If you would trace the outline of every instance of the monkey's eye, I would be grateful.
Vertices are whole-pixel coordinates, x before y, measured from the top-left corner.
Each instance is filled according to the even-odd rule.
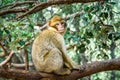
[[[66,23],[62,22],[61,21],[61,25],[64,25]]]
[[[56,23],[56,26],[60,25],[58,24],[60,23]]]

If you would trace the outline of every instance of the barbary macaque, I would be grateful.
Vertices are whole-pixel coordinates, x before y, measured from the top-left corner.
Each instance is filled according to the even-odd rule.
[[[65,75],[70,74],[72,69],[78,69],[78,65],[74,64],[74,62],[67,56],[66,51],[66,47],[64,39],[64,37],[63,37],[66,30],[66,24],[64,19],[59,16],[54,16],[48,23],[48,28],[40,33],[34,41],[33,43],[32,50],[32,56],[33,62],[37,71],[50,73],[54,73],[60,75]]]

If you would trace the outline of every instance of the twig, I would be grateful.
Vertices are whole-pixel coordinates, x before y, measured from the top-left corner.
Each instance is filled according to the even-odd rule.
[[[7,58],[2,62],[1,61],[0,66],[3,66],[7,64],[11,59],[14,53],[12,50],[11,52]]]
[[[25,60],[25,70],[29,70],[29,61],[28,56],[28,52],[25,48],[24,50]]]
[[[1,42],[0,43],[0,49],[1,47],[3,51],[1,55],[0,53],[0,57],[4,57],[9,54],[8,53],[7,51]]]
[[[71,45],[67,45],[66,48],[68,50],[74,47],[75,46],[77,45],[75,44]]]
[[[26,64],[24,62],[23,64],[11,63],[11,66],[17,68],[25,68]],[[27,66],[32,67],[33,65],[33,63],[29,63],[29,65]]]
[[[71,14],[71,15],[64,18],[62,19],[67,20],[71,19],[70,18],[70,17],[74,17],[75,18],[80,16],[84,13],[82,12],[76,12],[78,13]],[[40,30],[43,30],[48,27],[48,23],[46,21],[46,24],[38,24],[39,28],[40,27]],[[39,26],[39,25],[40,25],[40,26]]]
[[[33,39],[29,40],[31,41],[25,43],[25,45],[21,47],[17,47],[18,50],[23,49],[27,46],[33,44],[31,43],[35,40]]]
[[[76,12],[78,13],[71,14],[71,15],[64,18],[65,20],[69,20],[71,18],[69,17],[74,17],[74,18],[82,15],[84,13],[82,12]]]

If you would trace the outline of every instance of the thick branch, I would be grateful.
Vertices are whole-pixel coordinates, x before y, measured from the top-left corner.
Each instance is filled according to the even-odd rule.
[[[8,70],[0,69],[0,77],[7,78],[15,79],[28,80],[40,80],[42,78],[40,74],[36,72],[31,72],[23,70],[10,69]]]
[[[85,70],[80,73],[79,72],[75,72],[71,74],[72,76],[76,76],[78,78],[79,77],[80,78],[91,75],[92,74],[104,71],[113,70],[120,70],[120,57],[119,59],[115,59],[102,61],[98,61],[90,63],[86,64],[88,65],[83,66],[83,69],[85,66]],[[72,75],[72,74],[73,74],[74,75]],[[77,74],[79,75],[76,75]]]
[[[11,9],[0,11],[0,16],[5,15],[9,13],[16,13],[21,12],[25,12],[29,9],[25,8],[14,8],[12,9]]]
[[[44,2],[39,4],[35,6],[31,9],[23,14],[19,16],[18,17],[18,18],[22,18],[27,15],[30,14],[34,13],[35,12],[39,11],[48,7],[52,5],[66,4],[79,3],[85,3],[92,2],[101,1],[105,1],[103,0],[60,0],[58,1],[54,1]]]
[[[44,78],[46,77],[51,79],[49,80],[76,80],[76,79],[91,75],[92,74],[103,71],[114,70],[120,70],[120,59],[114,59],[112,60],[100,61],[89,63],[80,67],[80,71],[75,70],[69,75],[64,76],[60,76],[56,75],[43,73],[33,72],[26,71],[20,70],[15,70],[11,69],[7,70],[0,69],[0,77],[10,78],[14,79],[17,78],[23,80],[39,80],[44,77]]]
[[[17,2],[5,5],[5,6],[0,7],[0,9],[7,7],[12,6],[11,8],[22,5],[27,4],[31,4],[36,2],[38,1],[26,1],[22,2]]]

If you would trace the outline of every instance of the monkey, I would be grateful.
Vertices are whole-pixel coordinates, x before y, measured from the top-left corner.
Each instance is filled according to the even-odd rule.
[[[35,39],[32,46],[32,59],[35,67],[37,71],[41,72],[52,73],[60,75],[66,75],[70,74],[72,69],[78,69],[79,67],[78,65],[73,62],[71,58],[70,59],[66,53],[66,47],[64,38],[64,34],[67,28],[66,29],[66,24],[64,19],[57,15],[56,15],[46,24],[48,24],[48,28],[40,33]]]

